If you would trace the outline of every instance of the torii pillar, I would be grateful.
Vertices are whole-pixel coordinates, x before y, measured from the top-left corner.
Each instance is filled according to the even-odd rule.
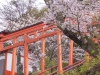
[[[69,65],[72,65],[73,63],[73,40],[70,40],[70,45],[69,56]]]
[[[60,30],[57,34],[57,41],[58,45],[57,56],[58,60],[57,58],[58,62],[58,73],[59,75],[63,73],[62,62],[62,55],[61,42],[61,33]]]

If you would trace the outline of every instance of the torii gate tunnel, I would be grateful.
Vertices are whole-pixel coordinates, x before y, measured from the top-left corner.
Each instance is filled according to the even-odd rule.
[[[61,35],[63,34],[61,30],[59,30],[56,26],[52,25],[48,25],[48,26],[46,25],[42,22],[39,23],[31,26],[30,26],[26,28],[24,28],[20,30],[7,34],[1,33],[0,36],[0,53],[5,53],[6,56],[7,51],[11,50],[12,48],[12,61],[11,70],[11,74],[7,74],[5,71],[6,71],[6,63],[5,65],[4,75],[15,75],[16,55],[16,47],[20,46],[24,46],[24,75],[28,75],[28,44],[34,42],[39,41],[37,40],[41,40],[42,44],[42,47],[41,45],[42,49],[41,50],[42,54],[45,54],[45,38],[55,35],[57,36],[57,43],[58,45],[57,50],[58,48],[57,53],[57,66],[52,67],[51,69],[55,67],[57,67],[57,71],[56,72],[58,75],[63,73],[68,70],[68,67],[63,68],[62,65],[62,56],[61,41]],[[73,62],[73,42],[74,41],[70,40],[70,44],[69,59],[69,65],[71,65],[75,64],[74,65],[74,67],[83,63],[85,61],[80,61],[76,63],[74,64]],[[41,73],[39,74],[36,75],[45,75],[45,58],[46,57],[42,56],[41,63]],[[3,46],[5,41],[10,40],[12,39],[13,41],[13,45],[10,45],[5,47]],[[23,36],[24,38],[24,40],[20,42],[19,43],[17,39],[19,36]],[[51,30],[49,29],[54,29],[54,31],[52,32],[46,33],[47,30]],[[32,38],[28,38],[29,35],[34,35],[34,37]],[[37,36],[37,33],[41,33],[41,35],[39,36]],[[52,75],[55,73],[52,73],[48,75]]]

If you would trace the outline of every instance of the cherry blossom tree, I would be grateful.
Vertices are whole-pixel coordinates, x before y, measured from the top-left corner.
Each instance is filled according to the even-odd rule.
[[[55,22],[53,24],[57,26],[58,28],[62,30],[65,35],[67,36],[82,48],[86,51],[92,56],[96,57],[97,54],[99,54],[100,47],[100,43],[96,42],[96,43],[92,40],[95,38],[92,33],[96,31],[92,30],[94,29],[92,25],[93,25],[92,21],[93,17],[94,16],[99,13],[100,8],[100,4],[99,6],[100,1],[98,0],[44,0],[48,8],[48,12],[46,14],[47,17],[43,19],[47,19],[45,21],[45,23],[50,23],[51,21]],[[100,34],[99,32],[96,32],[96,34]]]
[[[42,15],[44,12],[45,11],[48,9],[44,7],[45,8],[39,9],[35,6],[35,4],[36,0],[11,0],[11,1],[1,7],[0,8],[0,12],[1,16],[0,17],[1,21],[0,22],[2,26],[6,27],[7,30],[11,31],[15,31],[27,26],[34,24],[38,22],[40,22],[40,20],[42,16]]]

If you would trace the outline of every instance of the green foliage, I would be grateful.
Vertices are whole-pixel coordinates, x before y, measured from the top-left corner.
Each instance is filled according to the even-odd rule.
[[[63,67],[65,67],[69,64],[65,62],[64,62],[62,63]]]
[[[60,21],[62,23],[64,22],[63,12],[57,12],[57,15],[55,15],[57,20]],[[57,16],[58,15],[58,16]]]
[[[91,58],[89,62],[86,61],[83,65],[80,66],[75,68],[75,69],[72,70],[67,72],[66,75],[100,75],[100,55],[97,55],[97,58]]]
[[[47,8],[45,7],[40,10],[35,7],[36,8],[30,9],[25,13],[28,14],[32,17],[35,17],[35,19],[39,19],[39,18],[43,17],[44,12],[47,11]],[[27,18],[27,17],[26,16],[26,18]]]
[[[87,0],[85,2],[86,5],[89,5],[91,3],[89,2],[91,1]]]
[[[29,75],[35,75],[41,72],[42,71],[37,71],[31,74]],[[47,75],[51,72],[47,71],[46,70],[45,75]]]
[[[56,65],[56,61],[54,60],[50,60],[49,57],[46,57],[45,60],[45,68],[47,69],[51,67]]]
[[[39,71],[33,72],[32,75],[37,75],[35,74],[40,73],[40,69]]]
[[[21,72],[17,75],[23,75],[25,74]]]
[[[100,72],[96,72],[96,74],[94,75],[100,75]]]
[[[38,15],[33,15],[36,16],[36,19],[43,17],[44,12],[47,11],[47,7],[46,9],[45,7],[41,9],[37,14]]]
[[[48,56],[45,58],[45,69],[48,69],[54,66],[56,66],[56,62],[53,58],[53,60],[50,60]],[[45,75],[47,75],[52,72],[56,70],[57,69],[53,69],[51,70],[47,71],[46,70]],[[36,75],[36,74],[41,72],[40,69],[39,71],[33,72],[32,75]],[[41,64],[40,65],[41,67]]]

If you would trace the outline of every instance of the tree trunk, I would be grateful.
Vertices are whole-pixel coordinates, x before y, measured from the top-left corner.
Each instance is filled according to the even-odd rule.
[[[91,56],[96,57],[97,54],[99,54],[100,48],[100,44],[94,42],[92,38],[88,38],[86,35],[84,38],[78,39],[77,34],[79,33],[75,33],[71,31],[70,32],[67,28],[63,30],[62,30],[64,34],[70,38],[71,39],[83,49],[91,55]],[[85,42],[86,39],[87,42]]]

